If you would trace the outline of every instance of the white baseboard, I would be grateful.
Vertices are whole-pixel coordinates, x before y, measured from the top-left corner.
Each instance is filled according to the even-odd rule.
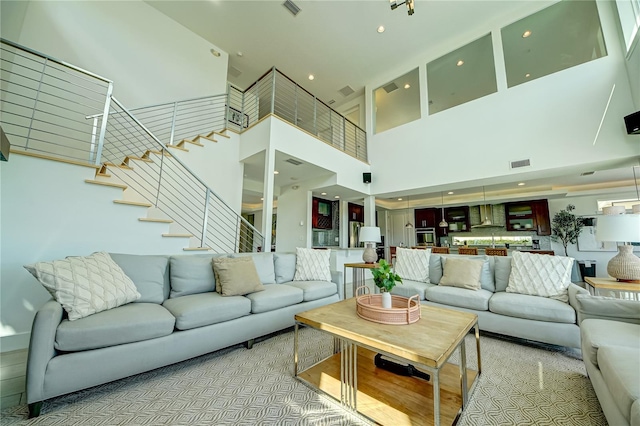
[[[0,337],[0,352],[8,352],[16,350],[28,349],[30,337],[30,332],[24,332],[22,333],[14,334]]]

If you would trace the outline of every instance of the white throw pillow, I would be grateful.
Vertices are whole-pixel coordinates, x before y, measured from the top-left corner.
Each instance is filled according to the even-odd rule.
[[[394,266],[394,272],[400,276],[403,280],[406,279],[426,283],[430,283],[429,272],[429,265],[431,250],[429,249],[407,249],[398,247],[396,250],[396,260]]]
[[[511,270],[509,277],[509,282],[506,291],[516,293],[546,297],[556,299],[564,302],[568,302],[568,290],[574,259],[569,257],[525,253],[516,251],[512,253]]]
[[[293,281],[326,281],[331,282],[330,259],[330,250],[319,250],[303,248],[296,248],[296,267]]]
[[[141,297],[132,281],[106,252],[96,252],[89,256],[83,257],[69,257],[51,262],[39,262],[35,264],[24,266],[51,294],[63,307],[68,314],[68,318],[72,321],[99,312],[114,308],[135,301]]]

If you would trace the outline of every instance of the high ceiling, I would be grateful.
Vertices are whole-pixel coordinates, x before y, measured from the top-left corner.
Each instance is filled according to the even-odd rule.
[[[294,0],[301,12],[295,17],[283,5],[283,0],[242,1],[238,0],[177,1],[147,0],[147,3],[229,54],[229,81],[240,89],[247,88],[273,66],[325,102],[335,101],[334,108],[363,94],[365,85],[390,81],[414,68],[416,63],[426,63],[485,35],[492,29],[518,20],[556,2],[552,0],[515,1],[455,0],[415,0],[415,14],[408,16],[405,5],[391,11],[388,0],[314,0]],[[500,201],[535,197],[551,198],[573,193],[605,193],[613,188],[633,189],[632,166],[639,163],[637,158],[600,167],[594,175],[585,176],[580,174],[591,170],[567,170],[527,177],[525,186],[517,186],[517,182],[463,182],[445,187],[410,193],[378,194],[378,205],[388,208],[406,208],[408,194],[411,206],[440,205],[443,190],[446,204],[480,203],[484,197],[482,192],[484,184],[487,200]],[[275,178],[278,186],[295,185],[301,177],[319,177],[329,172],[311,164],[292,167],[285,161],[290,157],[283,155],[277,157],[281,174]],[[246,178],[254,183],[252,192],[246,183],[243,204],[260,207],[259,181],[263,178],[264,169],[258,157],[245,164]],[[314,194],[329,199],[337,195],[344,199],[357,199],[359,195],[340,187],[317,188]],[[346,97],[339,92],[348,85],[355,91]],[[386,28],[383,33],[376,32],[380,24]],[[308,79],[309,73],[316,78],[312,81]],[[446,195],[451,190],[456,195]]]

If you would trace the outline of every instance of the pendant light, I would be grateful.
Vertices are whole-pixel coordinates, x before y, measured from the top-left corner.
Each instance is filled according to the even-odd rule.
[[[441,191],[441,209],[442,218],[440,222],[439,223],[439,227],[445,228],[448,227],[448,224],[445,219],[444,212],[444,211],[443,192]]]
[[[409,218],[406,224],[405,223],[405,228],[413,228],[413,224],[411,222]],[[407,197],[407,212],[409,209],[409,197]]]
[[[486,197],[485,188],[483,185],[483,198],[484,202],[485,218],[481,225],[486,226],[492,225],[492,223],[488,216],[487,215],[487,210]]]

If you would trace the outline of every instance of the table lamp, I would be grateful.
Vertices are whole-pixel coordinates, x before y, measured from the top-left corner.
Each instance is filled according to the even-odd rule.
[[[364,243],[365,245],[365,249],[363,255],[363,262],[371,264],[376,262],[378,258],[376,251],[373,247],[373,243],[381,242],[380,228],[378,227],[362,226],[364,227],[360,227],[359,236],[359,242]]]
[[[596,226],[596,240],[600,241],[615,242],[622,242],[626,244],[618,246],[618,254],[609,261],[607,267],[608,274],[619,281],[633,282],[637,281],[640,282],[640,258],[633,254],[633,246],[628,242],[640,242],[640,215],[636,214],[606,214],[597,217]]]

